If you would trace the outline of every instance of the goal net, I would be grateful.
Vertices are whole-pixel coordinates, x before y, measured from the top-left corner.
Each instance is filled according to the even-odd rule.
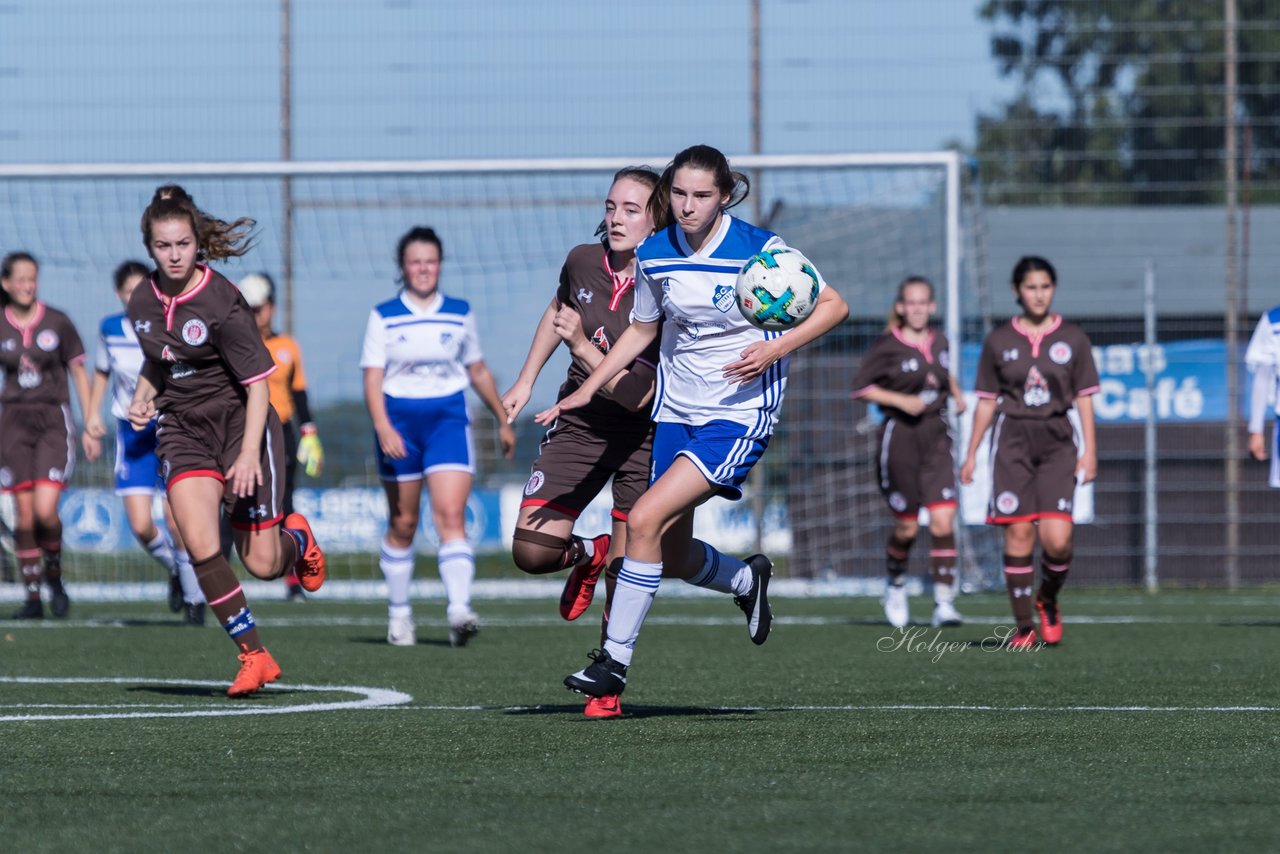
[[[486,360],[503,392],[515,378],[536,324],[556,287],[560,265],[571,246],[592,241],[612,174],[622,166],[646,164],[661,170],[667,157],[575,160],[11,166],[0,168],[0,248],[29,250],[40,262],[40,298],[70,314],[92,354],[102,317],[121,311],[109,279],[121,260],[144,258],[139,219],[157,184],[180,182],[205,211],[225,219],[249,215],[258,221],[255,246],[245,257],[215,265],[233,281],[254,270],[270,272],[278,286],[277,327],[294,335],[301,345],[311,400],[326,452],[326,469],[318,480],[299,476],[296,502],[332,555],[330,576],[339,581],[373,578],[385,516],[357,363],[368,310],[397,292],[396,241],[411,225],[432,225],[444,241],[443,291],[472,302]],[[739,157],[730,162],[753,179],[752,197],[733,213],[771,228],[810,257],[850,303],[851,321],[796,356],[780,429],[740,503],[715,500],[699,513],[699,532],[728,549],[762,548],[790,563],[789,574],[818,579],[880,576],[887,515],[874,483],[875,416],[849,399],[851,379],[865,345],[881,331],[897,282],[910,273],[933,280],[954,342],[964,317],[975,312],[960,302],[960,160],[954,153]],[[112,485],[110,436],[105,459],[89,465],[81,459],[63,503],[70,578],[155,583],[160,571],[135,544]],[[502,460],[487,410],[471,400],[480,465],[468,515],[469,533],[494,572],[507,572],[504,560],[520,492],[542,433],[530,417],[553,400],[567,363],[562,355],[547,366],[518,427],[520,442],[515,460]],[[579,523],[592,534],[607,525],[608,504],[598,501]],[[429,512],[424,514],[420,551],[435,550]]]

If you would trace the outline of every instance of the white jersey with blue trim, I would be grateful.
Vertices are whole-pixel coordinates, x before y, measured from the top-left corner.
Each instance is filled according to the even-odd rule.
[[[144,360],[144,356],[136,334],[125,313],[105,317],[101,322],[98,345],[95,357],[95,370],[110,375],[112,400],[111,411],[114,418],[126,419]]]
[[[778,337],[781,332],[767,332],[750,325],[736,306],[735,282],[739,271],[750,257],[764,250],[786,246],[778,235],[725,214],[719,227],[695,253],[676,224],[646,239],[637,249],[634,319],[650,323],[664,317],[659,366],[652,420],[699,426],[713,420],[729,420],[749,427],[751,438],[772,435],[786,387],[789,356],[769,367],[762,376],[743,385],[724,379],[724,367],[740,358],[743,350],[753,343]],[[827,287],[819,274],[820,289]]]
[[[1268,310],[1260,319],[1249,342],[1245,356],[1246,365],[1253,374],[1253,389],[1251,397],[1250,432],[1261,433],[1265,415],[1265,410],[1269,407],[1280,413],[1280,305]]]
[[[450,396],[464,390],[471,384],[466,367],[483,359],[474,322],[468,302],[437,293],[428,308],[420,308],[403,294],[376,306],[369,316],[360,364],[360,368],[380,368],[384,370],[383,393],[391,397],[418,399]]]

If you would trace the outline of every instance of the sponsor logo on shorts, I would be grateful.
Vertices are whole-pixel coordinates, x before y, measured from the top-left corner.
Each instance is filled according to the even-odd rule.
[[[542,471],[534,470],[531,475],[525,486],[524,492],[528,497],[539,491],[545,482],[545,477]]]
[[[1072,349],[1068,343],[1061,341],[1054,343],[1049,349],[1048,354],[1051,361],[1059,365],[1064,365],[1069,362],[1072,356]]]
[[[907,500],[903,494],[895,491],[890,494],[888,501],[891,508],[896,512],[904,512],[907,507]]]
[[[48,472],[47,479],[56,483],[62,483],[65,479],[65,474],[64,470],[55,467],[50,469]]]
[[[11,470],[7,466],[0,469],[0,487],[9,488],[13,483],[13,476]]]
[[[999,513],[1005,515],[1010,515],[1017,511],[1020,502],[1017,496],[1011,491],[1003,491],[996,497],[995,506]]]
[[[713,297],[713,305],[722,312],[728,312],[736,303],[735,287],[728,285],[717,285],[714,290]]]
[[[36,337],[36,343],[39,348],[46,352],[52,352],[59,346],[59,337],[55,331],[50,329],[45,329],[38,333]]]
[[[162,462],[161,469],[161,476],[166,482],[169,478],[171,470],[171,462],[167,459]]]
[[[265,504],[248,507],[247,514],[250,520],[255,521],[260,521],[268,518],[268,510]]]
[[[1072,509],[1072,501],[1065,498],[1060,498],[1057,502],[1057,509],[1062,512],[1070,512]]]
[[[196,317],[185,322],[182,327],[181,334],[183,341],[192,346],[198,346],[204,344],[208,339],[208,329],[205,323]]]
[[[941,490],[941,497],[945,500],[953,500],[956,496],[956,491],[952,488],[946,487]]]

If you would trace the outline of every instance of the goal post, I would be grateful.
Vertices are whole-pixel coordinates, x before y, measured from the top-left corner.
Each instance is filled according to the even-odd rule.
[[[385,518],[356,366],[368,309],[396,292],[395,242],[413,224],[433,225],[446,245],[441,289],[473,303],[486,359],[502,391],[515,379],[539,316],[556,288],[560,265],[571,246],[592,241],[612,174],[624,166],[647,165],[660,171],[670,156],[485,160],[47,164],[0,164],[0,249],[30,251],[41,263],[40,298],[69,312],[91,351],[101,317],[121,311],[109,282],[113,268],[127,258],[144,258],[139,219],[157,184],[181,183],[210,214],[228,219],[246,215],[258,220],[257,244],[245,257],[217,265],[232,281],[259,269],[278,277],[282,307],[300,344],[326,453],[327,470],[320,480],[299,479],[299,508],[313,515],[318,538],[351,559],[334,561],[337,580],[376,577],[376,556]],[[772,229],[808,256],[851,303],[851,321],[797,355],[778,435],[748,486],[749,499],[733,505],[715,498],[699,516],[700,533],[733,550],[759,544],[790,561],[792,575],[880,578],[886,515],[868,467],[875,460],[848,393],[853,367],[890,308],[894,286],[907,274],[925,275],[938,284],[955,371],[961,370],[964,322],[977,314],[962,286],[961,153],[949,152],[735,155],[729,163],[752,178],[756,204],[733,211]],[[509,544],[511,517],[541,433],[528,419],[555,395],[567,362],[559,355],[544,371],[520,425],[521,442],[514,462],[502,460],[483,407],[472,404],[480,460],[468,531],[480,551],[499,555]],[[92,554],[91,569],[105,580],[146,581],[159,578],[128,535],[122,508],[111,493],[110,459],[78,467],[69,495],[68,548]],[[583,516],[583,525],[607,525],[607,503]],[[434,551],[428,513],[420,550]]]

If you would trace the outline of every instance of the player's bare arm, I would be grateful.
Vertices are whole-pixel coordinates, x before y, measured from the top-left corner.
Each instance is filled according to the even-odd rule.
[[[727,380],[743,383],[759,378],[774,363],[833,329],[848,317],[848,305],[833,287],[828,286],[821,292],[811,315],[800,325],[772,340],[753,343],[742,351],[740,359],[725,366],[723,375]]]

